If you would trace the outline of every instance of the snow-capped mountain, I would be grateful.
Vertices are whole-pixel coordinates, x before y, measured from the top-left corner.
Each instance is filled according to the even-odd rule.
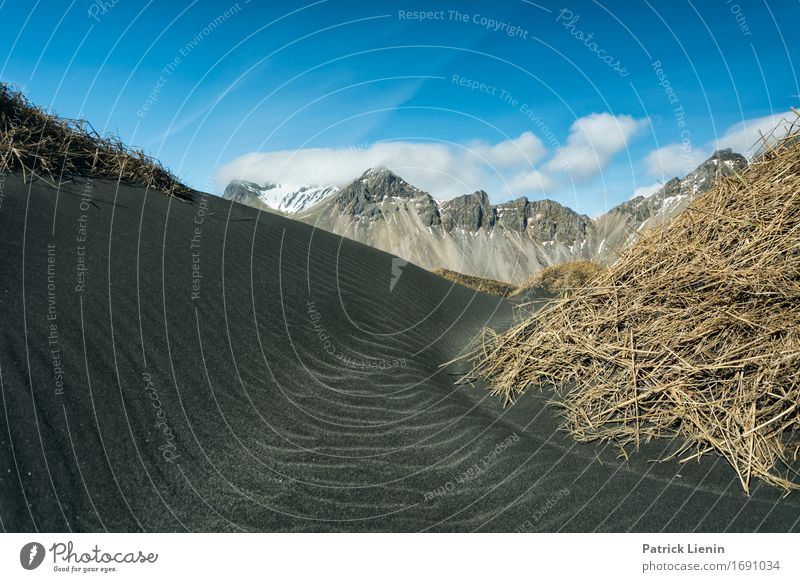
[[[240,180],[233,180],[228,184],[223,195],[224,198],[249,205],[263,208],[264,206],[287,214],[293,214],[310,208],[338,190],[335,186],[298,186],[269,183],[263,186],[251,182]]]
[[[617,256],[619,252],[634,241],[638,233],[663,223],[684,210],[695,196],[708,190],[718,177],[730,175],[743,170],[747,164],[746,158],[730,149],[723,149],[715,152],[712,156],[683,178],[674,178],[665,183],[663,187],[648,197],[638,196],[617,206],[595,220],[600,240],[597,251],[597,258],[605,262],[612,262]]]
[[[443,268],[467,274],[520,283],[544,267],[576,259],[591,259],[612,263],[621,251],[634,241],[637,234],[680,213],[695,196],[709,189],[716,178],[742,170],[747,163],[744,157],[729,150],[720,150],[684,178],[673,178],[651,197],[638,196],[593,219],[551,200],[529,200],[525,197],[492,206],[486,192],[478,191],[441,202],[385,168],[371,168],[343,187],[292,189],[270,184],[264,187],[248,182],[234,181],[226,188],[225,197],[244,203],[293,213],[296,219],[394,254],[426,268]]]

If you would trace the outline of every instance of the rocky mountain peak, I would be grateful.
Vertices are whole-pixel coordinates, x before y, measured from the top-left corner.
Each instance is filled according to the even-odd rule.
[[[493,227],[497,220],[497,211],[489,202],[488,194],[483,189],[470,194],[462,195],[442,203],[441,209],[442,215],[442,223],[447,231],[459,228],[469,232],[474,232],[483,227]]]
[[[683,178],[673,178],[669,180],[656,192],[648,197],[638,196],[610,210],[608,214],[619,213],[631,214],[636,221],[641,222],[661,210],[665,203],[675,205],[681,202],[686,202],[694,196],[709,189],[716,178],[742,171],[748,165],[745,157],[727,148],[715,151],[713,155],[702,163],[698,167]]]
[[[424,193],[424,192],[410,184],[401,177],[385,167],[376,167],[366,171],[358,178],[345,187],[354,186],[358,188],[362,188],[376,200],[394,196],[398,197],[411,198],[418,196]]]
[[[592,227],[592,220],[588,216],[580,214],[571,209],[552,200],[545,199],[529,202],[526,207],[526,231],[537,240],[576,243],[584,242],[587,236],[587,230]]]
[[[382,178],[390,177],[392,176],[399,177],[391,171],[388,167],[384,166],[375,166],[364,171],[359,179]]]
[[[730,148],[725,148],[717,151],[707,160],[701,164],[693,171],[686,176],[681,182],[683,190],[691,189],[692,195],[710,188],[713,182],[717,177],[727,175],[741,171],[747,166],[747,160],[742,155],[733,152]]]
[[[386,199],[393,197],[407,199],[411,199],[423,196],[432,199],[427,193],[411,185],[402,178],[385,167],[378,167],[367,170],[358,178],[350,182],[340,190],[336,197],[336,205],[341,211],[353,215],[362,215],[374,218],[381,214],[378,205]]]
[[[728,160],[734,161],[738,164],[739,163],[744,163],[746,166],[746,159],[741,154],[733,152],[732,148],[724,148],[714,152],[710,159],[718,159],[723,161]]]
[[[499,221],[509,228],[523,233],[527,227],[527,221],[528,217],[527,212],[529,202],[526,197],[521,197],[514,200],[499,204],[496,207],[497,216]]]
[[[602,238],[598,252],[600,260],[613,260],[619,251],[636,239],[634,234],[661,223],[682,212],[696,196],[710,189],[719,177],[731,175],[745,169],[747,162],[745,157],[728,148],[719,150],[683,178],[673,178],[666,182],[660,189],[650,196],[637,196],[615,207],[596,220]]]
[[[261,191],[261,187],[257,184],[253,182],[242,180],[232,180],[226,187],[223,196],[223,198],[236,202],[253,206],[259,206],[259,195]]]

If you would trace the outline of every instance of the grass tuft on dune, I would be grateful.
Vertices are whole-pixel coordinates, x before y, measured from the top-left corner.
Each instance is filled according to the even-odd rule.
[[[57,181],[74,175],[106,178],[149,187],[179,198],[188,198],[190,190],[162,165],[139,150],[127,147],[115,136],[100,136],[87,121],[60,118],[31,103],[23,94],[6,83],[0,83],[0,175],[20,170],[25,180],[35,177],[52,179]]]
[[[572,290],[585,285],[602,270],[602,266],[590,260],[573,261],[548,267],[531,276],[526,282],[518,287],[510,296],[537,295],[543,294],[550,295],[557,295],[563,292]]]
[[[435,274],[450,281],[457,283],[461,285],[488,294],[503,297],[507,297],[515,293],[517,287],[510,283],[494,279],[462,274],[458,272],[441,268],[437,268],[430,271]]]
[[[744,491],[749,494],[754,477],[789,492],[800,488],[796,464],[800,450],[800,152],[798,120],[780,129],[787,137],[763,140],[762,152],[743,174],[722,179],[673,221],[645,235],[612,266],[599,272],[590,283],[555,301],[503,334],[487,332],[473,358],[474,368],[469,377],[488,379],[493,393],[510,400],[532,387],[554,386],[569,432],[580,441],[605,440],[617,444],[623,453],[654,437],[674,438],[678,446],[665,456],[687,462],[715,453],[725,458],[735,470]]]

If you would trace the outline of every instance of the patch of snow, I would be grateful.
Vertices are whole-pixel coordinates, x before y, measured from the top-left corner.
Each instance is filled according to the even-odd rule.
[[[337,192],[338,188],[333,186],[321,187],[313,187],[283,184],[269,184],[258,192],[259,199],[264,203],[274,209],[291,214],[308,209]]]
[[[685,199],[685,195],[678,194],[673,196],[667,197],[662,200],[662,204],[661,208],[662,212],[666,207],[674,207],[681,203]],[[696,184],[693,189],[695,194],[697,190]]]

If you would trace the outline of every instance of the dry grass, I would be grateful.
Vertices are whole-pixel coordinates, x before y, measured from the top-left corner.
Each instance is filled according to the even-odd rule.
[[[99,177],[144,185],[180,198],[188,198],[191,191],[158,162],[147,156],[140,150],[130,149],[113,136],[100,137],[87,121],[64,119],[51,115],[28,101],[21,92],[15,90],[6,83],[0,83],[0,174],[21,170],[24,179],[40,178],[58,180],[75,175]]]
[[[431,272],[451,281],[484,293],[503,297],[507,297],[514,292],[518,288],[510,283],[505,282],[488,278],[467,275],[446,269],[438,268],[431,271]]]
[[[600,272],[601,268],[597,263],[587,260],[581,260],[548,267],[536,273],[509,296],[532,295],[539,295],[543,293],[549,295],[556,295],[563,292],[567,292],[586,285],[590,280]]]
[[[800,149],[796,120],[785,139],[764,141],[763,152],[743,174],[723,179],[670,223],[647,234],[623,254],[618,263],[600,272],[591,284],[553,302],[512,329],[498,336],[487,330],[480,347],[472,356],[475,368],[469,377],[488,379],[495,394],[511,400],[530,387],[555,386],[568,429],[579,441],[608,440],[619,445],[622,453],[653,437],[675,437],[680,449],[670,457],[688,461],[713,453],[722,455],[735,470],[745,492],[749,493],[753,477],[788,491],[800,488],[797,469],[800,434]]]

